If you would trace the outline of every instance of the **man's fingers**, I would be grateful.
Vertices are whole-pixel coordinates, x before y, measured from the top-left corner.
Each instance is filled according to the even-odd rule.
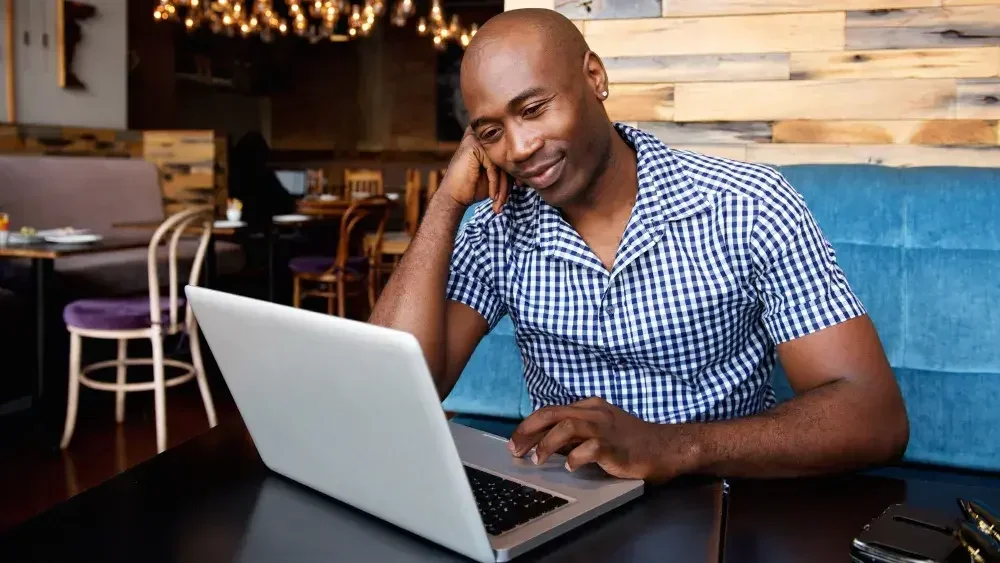
[[[499,173],[499,185],[498,196],[495,205],[495,211],[499,213],[502,209],[508,199],[510,179],[507,173],[501,170]]]
[[[573,416],[576,409],[570,406],[555,406],[551,407],[544,407],[532,413],[519,424],[512,435],[508,445],[509,449],[515,456],[520,457],[525,454],[541,440],[548,429],[566,418]]]
[[[597,463],[600,453],[600,442],[595,437],[586,441],[581,444],[568,454],[565,466],[568,471],[573,471],[582,466],[591,463]]]
[[[490,162],[485,165],[489,187],[490,198],[494,201],[493,206],[495,211],[497,206],[496,202],[499,188],[498,177],[498,168]]]
[[[537,446],[531,461],[537,464],[543,464],[551,455],[570,443],[582,442],[595,436],[594,429],[588,421],[572,418],[567,418],[554,426],[542,439]]]

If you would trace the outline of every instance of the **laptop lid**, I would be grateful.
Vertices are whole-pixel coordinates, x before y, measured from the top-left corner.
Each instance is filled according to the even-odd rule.
[[[185,290],[198,322],[265,465],[276,472],[473,559],[492,562],[495,558],[430,374],[416,338],[407,333],[189,285]]]

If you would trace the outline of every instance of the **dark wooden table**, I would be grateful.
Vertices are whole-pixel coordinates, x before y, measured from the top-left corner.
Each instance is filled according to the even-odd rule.
[[[37,243],[33,244],[11,244],[0,247],[0,259],[29,259],[31,264],[31,276],[34,286],[35,315],[36,355],[36,371],[32,397],[32,407],[37,413],[43,406],[45,395],[46,322],[49,314],[46,304],[50,281],[54,268],[54,263],[57,259],[72,256],[147,247],[149,238],[132,236],[104,237],[106,238],[93,243],[72,245],[68,244]]]
[[[460,556],[274,474],[264,467],[242,426],[219,426],[206,434],[170,450],[0,535],[0,562],[61,561],[120,561],[291,562],[370,561],[382,563],[429,561],[467,561]],[[542,546],[517,561],[580,561],[718,562],[723,487],[719,481],[690,480],[651,490],[641,498]]]
[[[864,473],[811,479],[765,481],[731,481],[726,526],[725,563],[797,563],[805,561],[820,563],[847,562],[851,543],[864,526],[892,504],[903,503],[932,510],[957,519],[960,515],[955,498],[981,499],[993,507],[1000,507],[1000,477],[978,476],[917,469],[895,468]]]

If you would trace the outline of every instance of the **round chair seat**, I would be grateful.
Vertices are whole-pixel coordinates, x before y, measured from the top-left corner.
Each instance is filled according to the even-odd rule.
[[[317,256],[304,256],[293,258],[289,263],[289,267],[293,272],[301,274],[311,274],[316,275],[324,273],[334,266],[335,259],[331,257]],[[348,258],[346,266],[346,272],[350,274],[359,275],[363,274],[367,270],[368,264],[368,258],[363,257],[352,257]]]
[[[83,299],[72,302],[64,309],[63,318],[67,326],[84,329],[97,330],[138,330],[152,327],[149,297],[145,295],[135,297],[99,299]],[[160,299],[161,319],[170,319],[170,305],[169,298],[164,297]],[[178,296],[178,307],[183,309],[186,300]]]

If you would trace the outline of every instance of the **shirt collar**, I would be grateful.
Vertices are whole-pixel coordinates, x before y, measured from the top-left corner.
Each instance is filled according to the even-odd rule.
[[[636,151],[638,188],[637,198],[626,234],[637,224],[649,235],[660,236],[668,223],[692,216],[711,206],[711,202],[695,184],[683,165],[663,142],[647,132],[616,122],[614,126],[619,135]],[[513,243],[522,248],[538,247],[550,255],[570,254],[573,259],[590,254],[584,243],[562,216],[559,210],[546,203],[537,193],[527,188],[517,186],[516,190],[524,190],[524,204],[511,220]]]

